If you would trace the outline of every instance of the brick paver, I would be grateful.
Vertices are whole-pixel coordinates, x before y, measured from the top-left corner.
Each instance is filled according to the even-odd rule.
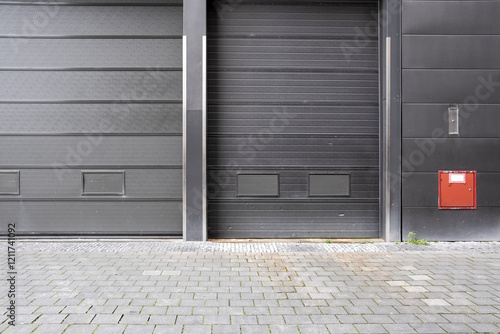
[[[264,244],[182,243],[162,242],[18,242],[17,327],[7,326],[6,315],[1,322],[0,333],[180,333],[242,333],[288,333],[467,333],[500,331],[500,248],[497,244],[465,243],[410,247],[385,243],[359,245]],[[4,293],[0,299],[0,303],[4,309],[8,301]],[[5,257],[0,262],[6,268]]]

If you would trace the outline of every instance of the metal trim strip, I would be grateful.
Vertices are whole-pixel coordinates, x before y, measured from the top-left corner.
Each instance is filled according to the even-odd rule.
[[[207,240],[207,191],[206,162],[207,158],[206,149],[206,143],[207,111],[207,76],[206,72],[207,66],[207,39],[205,34],[202,37],[202,230],[202,240],[205,241]]]
[[[182,182],[182,208],[183,230],[183,240],[186,241],[187,227],[187,197],[186,199],[187,183],[186,174],[187,172],[186,167],[187,151],[186,153],[187,143],[187,139],[186,135],[187,127],[187,51],[187,36],[183,35],[182,46],[182,66],[183,70],[182,75],[182,105],[183,139],[183,148],[182,152],[183,156],[182,161],[182,169],[183,173]]]
[[[385,230],[385,240],[390,240],[391,195],[391,183],[390,160],[390,128],[391,120],[390,122],[391,99],[391,37],[386,37],[386,81],[386,99],[385,122],[384,126],[386,131],[385,132],[385,171],[386,176],[385,193]]]

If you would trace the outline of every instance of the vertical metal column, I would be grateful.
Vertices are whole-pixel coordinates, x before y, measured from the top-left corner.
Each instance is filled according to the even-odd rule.
[[[402,178],[401,169],[401,149],[402,145],[401,112],[401,22],[402,0],[382,0],[380,11],[381,36],[380,40],[382,44],[380,48],[382,56],[380,61],[382,82],[381,89],[382,108],[381,117],[381,192],[381,237],[388,241],[401,240],[401,182]]]
[[[185,241],[206,241],[206,203],[205,160],[205,129],[206,117],[205,94],[205,61],[206,53],[205,49],[206,23],[206,0],[190,0],[184,1],[183,18],[183,99],[183,237]]]

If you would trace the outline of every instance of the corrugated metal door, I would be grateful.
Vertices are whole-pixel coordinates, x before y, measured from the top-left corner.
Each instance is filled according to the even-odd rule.
[[[207,122],[208,224],[210,237],[379,237],[379,101],[377,1],[238,1],[229,3],[216,1],[210,9],[208,19],[208,111]]]
[[[0,1],[0,215],[2,232],[7,228],[7,222],[17,223],[17,234],[104,234],[121,235],[182,234],[182,110],[182,1],[149,1],[146,5],[129,1],[72,1],[61,3],[40,4],[23,1]]]

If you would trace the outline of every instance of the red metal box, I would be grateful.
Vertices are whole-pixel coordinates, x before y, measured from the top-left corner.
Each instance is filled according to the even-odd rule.
[[[477,209],[476,175],[476,171],[439,171],[439,209]]]

